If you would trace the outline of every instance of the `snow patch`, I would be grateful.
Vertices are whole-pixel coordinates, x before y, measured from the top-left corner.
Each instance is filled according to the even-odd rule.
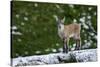
[[[89,29],[88,25],[85,24],[85,22],[82,22],[82,24],[85,29]]]
[[[12,34],[15,35],[22,35],[22,33],[15,31],[17,32],[13,31],[12,30]]]
[[[74,8],[74,5],[70,4],[69,6],[70,8]]]
[[[91,46],[91,42],[87,42],[81,47],[84,48],[89,48]]]
[[[76,45],[76,43],[74,43],[73,46],[74,48]]]
[[[84,16],[87,14],[84,12],[81,14]]]
[[[87,41],[88,40],[84,40],[85,44]]]
[[[89,51],[88,52],[84,52],[79,54],[80,55],[76,54],[75,53],[77,62],[82,62],[93,61],[97,61],[97,57],[95,55],[97,54],[96,51],[91,51],[93,52]]]
[[[82,32],[84,33],[85,31],[83,28]]]
[[[72,21],[75,23],[78,21],[75,19]]]
[[[47,52],[49,52],[51,50],[48,48],[44,50]]]
[[[15,18],[19,18],[19,14],[14,15],[17,17]]]
[[[23,66],[34,65],[49,64],[53,64],[64,63],[64,61],[66,61],[71,62],[69,61],[73,58],[75,58],[77,62],[84,62],[93,61],[97,61],[97,50],[95,49],[87,49],[87,50],[73,51],[68,52],[67,54],[65,53],[53,53],[45,55],[38,55],[23,57],[13,58],[12,61],[12,66]]]
[[[56,7],[59,8],[60,8],[60,6],[56,4]]]
[[[23,40],[19,39],[18,38],[18,42],[21,42]]]
[[[34,53],[38,54],[42,52],[41,51],[37,51]]]
[[[25,51],[26,56],[29,52],[27,51]]]
[[[91,26],[92,25],[90,20],[88,20],[87,23]]]
[[[61,44],[57,43],[56,42],[56,46],[59,46]]]
[[[93,41],[92,40],[89,41],[92,45]]]
[[[26,24],[23,22],[21,22],[21,25],[24,26]]]
[[[56,49],[52,49],[52,52],[57,52],[57,50]]]
[[[28,21],[28,18],[26,17],[23,18],[25,19],[23,20]]]
[[[97,39],[97,36],[95,34],[94,38]]]
[[[38,4],[36,3],[33,5],[36,7],[38,7]]]
[[[89,7],[88,10],[91,11],[92,9],[92,7]]]
[[[25,12],[26,17],[28,14],[28,12]]]
[[[94,15],[97,15],[97,12],[94,12]]]
[[[17,30],[17,26],[12,26],[12,30]]]
[[[93,33],[92,33],[88,33],[92,36],[96,35]]]
[[[87,16],[88,19],[91,19],[91,16]]]
[[[17,53],[14,55],[19,56],[19,54]]]
[[[89,37],[87,38],[91,40],[91,36],[87,36]]]
[[[85,21],[85,17],[83,17],[79,19],[80,21],[84,23]]]
[[[59,48],[58,51],[63,52],[63,49],[61,48]]]

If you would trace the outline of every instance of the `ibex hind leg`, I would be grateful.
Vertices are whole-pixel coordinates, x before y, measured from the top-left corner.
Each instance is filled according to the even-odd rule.
[[[79,50],[81,50],[81,39],[79,39]]]
[[[63,53],[66,53],[66,46],[65,48],[66,45],[64,43],[63,48]]]
[[[69,50],[68,45],[69,44],[66,44],[66,52],[67,54]]]
[[[78,50],[78,44],[76,39],[76,43],[75,50]]]
[[[81,40],[79,39],[76,40],[76,45],[75,50],[80,50],[81,48]]]

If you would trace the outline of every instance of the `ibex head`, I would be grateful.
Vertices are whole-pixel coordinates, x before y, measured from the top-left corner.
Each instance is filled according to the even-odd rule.
[[[55,18],[57,23],[60,24],[60,23],[63,24],[65,20],[65,17],[62,19],[58,17],[55,15],[54,14],[54,18]]]
[[[60,27],[64,26],[65,17],[62,19],[58,17],[55,15],[54,16],[54,17],[56,20],[58,28],[62,28]]]
[[[67,52],[66,53],[68,52],[70,48],[69,47],[69,42],[70,38],[71,38],[75,39],[76,43],[76,47],[75,48],[76,50],[81,48],[81,42],[80,31],[81,29],[80,24],[74,23],[68,25],[64,25],[65,17],[62,19],[61,19],[55,15],[54,16],[55,20],[56,19],[58,29],[58,33],[59,37],[63,40],[63,52]]]

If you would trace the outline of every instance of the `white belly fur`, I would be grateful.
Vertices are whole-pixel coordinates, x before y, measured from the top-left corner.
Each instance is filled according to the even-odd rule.
[[[72,38],[70,37],[74,37],[74,34],[71,34],[69,37]]]
[[[64,25],[60,25],[60,29],[58,26],[58,34],[61,39],[63,38],[64,34],[63,30],[64,32]]]

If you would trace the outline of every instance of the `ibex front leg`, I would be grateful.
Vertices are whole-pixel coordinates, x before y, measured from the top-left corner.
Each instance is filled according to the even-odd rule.
[[[66,38],[64,39],[63,40],[63,44],[64,42],[63,47],[63,53],[68,53],[68,49],[69,51],[68,46],[68,42],[69,42]]]

